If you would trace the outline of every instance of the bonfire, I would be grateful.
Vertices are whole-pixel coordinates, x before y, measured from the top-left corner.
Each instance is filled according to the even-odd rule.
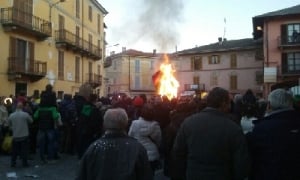
[[[177,97],[177,93],[179,85],[179,83],[175,77],[174,75],[175,71],[175,70],[172,65],[173,64],[170,64],[168,56],[165,53],[164,58],[164,62],[160,65],[160,69],[152,76],[154,85],[156,88],[160,96],[165,96],[170,100]]]

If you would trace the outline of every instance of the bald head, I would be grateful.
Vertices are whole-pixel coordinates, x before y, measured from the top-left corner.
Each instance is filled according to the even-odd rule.
[[[22,102],[18,102],[16,106],[16,109],[23,109],[23,107],[24,107]]]

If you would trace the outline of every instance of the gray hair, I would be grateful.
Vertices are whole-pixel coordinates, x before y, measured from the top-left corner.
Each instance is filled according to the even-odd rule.
[[[121,108],[115,108],[113,109],[109,109],[105,112],[104,116],[104,120],[103,125],[106,130],[119,130],[121,131],[126,130],[128,123],[128,118],[127,114],[125,110]]]
[[[289,108],[293,106],[293,97],[290,93],[283,89],[276,89],[271,92],[268,97],[268,100],[270,104],[271,109],[273,110],[280,109]]]

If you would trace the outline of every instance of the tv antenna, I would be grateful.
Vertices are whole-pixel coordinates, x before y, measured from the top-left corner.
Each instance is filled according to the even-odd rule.
[[[224,19],[224,26],[223,39],[224,40],[226,32],[226,16]]]

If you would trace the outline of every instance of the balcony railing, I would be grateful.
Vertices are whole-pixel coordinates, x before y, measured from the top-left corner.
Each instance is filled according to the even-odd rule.
[[[300,35],[295,36],[295,35],[293,36],[279,36],[278,39],[278,46],[281,47],[300,47]]]
[[[9,57],[8,60],[8,74],[10,75],[9,78],[12,79],[21,78],[25,80],[36,81],[46,76],[47,70],[47,63],[45,62],[34,60],[25,59],[21,58],[13,57]]]
[[[19,9],[12,7],[8,7],[10,8],[1,8],[0,21],[4,29],[4,31],[9,31],[21,34],[28,34],[28,35],[36,37],[38,40],[42,40],[52,35],[52,27],[50,22],[37,17],[30,13],[27,13]]]
[[[93,73],[87,73],[86,78],[86,82],[90,84],[91,86],[95,88],[102,85],[102,75],[100,75]]]
[[[75,34],[72,33],[64,29],[60,29],[60,30],[55,31],[55,35],[56,45],[60,47],[64,47],[67,50],[72,50],[76,53],[78,53],[84,56],[86,56],[95,60],[100,60],[102,57],[102,49],[95,45],[81,38]]]

